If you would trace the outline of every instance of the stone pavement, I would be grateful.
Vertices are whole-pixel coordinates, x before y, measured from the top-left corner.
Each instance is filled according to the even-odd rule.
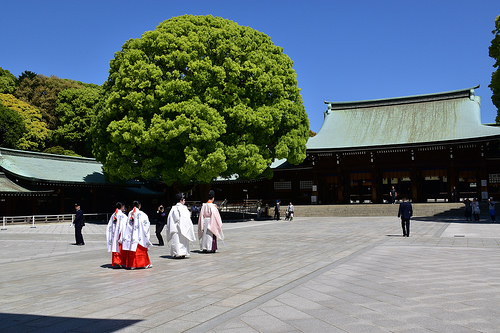
[[[450,219],[417,218],[412,221],[410,238],[402,237],[398,219],[394,217],[296,217],[294,222],[275,221],[224,223],[225,239],[217,254],[202,254],[193,243],[191,259],[171,259],[168,247],[154,247],[150,252],[153,268],[146,270],[118,270],[110,268],[110,254],[105,251],[105,225],[89,224],[84,228],[85,247],[74,246],[73,229],[67,224],[38,225],[36,229],[25,225],[10,226],[0,232],[0,332],[324,332],[500,332],[500,224],[482,223],[464,223]],[[153,244],[157,240],[152,231]]]

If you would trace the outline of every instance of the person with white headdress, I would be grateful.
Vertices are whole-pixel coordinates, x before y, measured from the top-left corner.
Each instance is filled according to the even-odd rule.
[[[177,201],[176,205],[172,207],[169,213],[167,221],[167,242],[171,242],[170,249],[171,256],[175,258],[184,258],[190,256],[190,249],[189,251],[190,242],[196,240],[193,224],[191,220],[189,209],[185,205],[185,197],[183,193],[178,193],[176,196]]]
[[[134,200],[133,204],[134,208],[129,212],[126,225],[122,234],[122,250],[127,252],[126,264],[125,265],[127,269],[146,268],[152,267],[148,254],[148,249],[153,246],[150,240],[150,222],[147,214],[140,210],[141,206],[140,202]]]
[[[121,202],[117,202],[115,211],[112,215],[108,223],[106,237],[107,235],[107,242],[108,252],[112,252],[112,268],[118,268],[125,267],[126,259],[126,252],[122,251],[121,236],[127,222],[127,217],[123,211],[125,207]]]
[[[215,253],[217,249],[217,238],[223,241],[224,237],[222,230],[222,220],[216,205],[214,203],[214,198],[215,194],[213,190],[209,190],[208,201],[202,205],[199,216],[198,225],[198,236],[200,240],[200,248],[205,254],[206,252]]]

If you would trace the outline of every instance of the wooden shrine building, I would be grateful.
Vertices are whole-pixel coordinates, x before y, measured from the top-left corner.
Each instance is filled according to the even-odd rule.
[[[295,189],[300,190],[305,181],[311,182],[311,203],[335,203],[368,202],[381,203],[388,200],[390,190],[393,185],[398,193],[406,196],[416,202],[424,202],[440,199],[453,200],[453,187],[457,191],[459,199],[476,197],[484,199],[490,196],[500,197],[500,128],[480,124],[480,98],[473,93],[475,88],[417,96],[353,102],[326,102],[328,108],[324,115],[324,122],[318,134],[307,142],[307,158],[297,171],[277,171],[274,178],[285,179],[287,172],[295,175],[288,180],[295,181]]]
[[[480,124],[480,98],[473,93],[475,88],[417,96],[350,102],[324,102],[329,106],[324,114],[324,122],[317,135],[309,139],[307,145],[307,158],[301,165],[293,166],[284,161],[278,161],[273,165],[274,176],[271,181],[263,180],[259,183],[232,181],[231,188],[219,182],[222,191],[233,192],[233,196],[241,196],[243,191],[251,198],[261,198],[265,201],[273,201],[279,197],[285,205],[289,199],[298,204],[326,204],[364,202],[380,203],[388,201],[390,189],[393,185],[401,198],[403,194],[415,202],[442,200],[453,200],[453,190],[455,186],[459,199],[476,197],[480,199],[492,196],[500,201],[500,127]],[[240,189],[234,188],[239,183]]]
[[[149,203],[144,207],[154,212],[156,210],[155,201],[163,196],[162,192],[155,191],[144,186],[142,182],[132,181],[122,184],[117,184],[106,181],[102,169],[102,164],[91,158],[76,157],[0,148],[0,216],[18,216],[56,214],[69,214],[74,213],[74,203],[79,202],[86,213],[103,213],[114,210],[116,201],[121,201],[129,205],[135,200],[143,200]]]

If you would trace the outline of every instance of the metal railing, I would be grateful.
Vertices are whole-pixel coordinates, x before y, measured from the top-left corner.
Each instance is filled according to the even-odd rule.
[[[39,215],[17,216],[2,216],[2,226],[1,230],[7,230],[7,225],[22,224],[31,224],[31,228],[36,228],[35,224],[58,223],[73,223],[75,214],[59,214],[55,215]],[[85,220],[86,222],[99,221],[107,221],[110,214],[106,213],[93,213],[89,214],[84,214]]]
[[[257,200],[248,200],[248,199],[241,202],[231,203],[227,202],[227,200],[223,201],[220,206],[218,205],[220,211],[222,212],[226,212],[242,214],[243,218],[245,218],[245,214],[256,214],[258,213],[259,201]]]

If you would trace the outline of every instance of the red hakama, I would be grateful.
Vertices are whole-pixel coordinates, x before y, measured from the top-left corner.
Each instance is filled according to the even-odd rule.
[[[125,267],[126,263],[127,255],[127,251],[123,251],[122,248],[122,244],[119,244],[119,252],[112,252],[112,267]]]
[[[123,251],[125,256],[126,256],[126,262],[125,264],[126,268],[130,269],[141,268],[145,268],[151,264],[148,254],[148,249],[138,244],[137,247],[136,251]]]

